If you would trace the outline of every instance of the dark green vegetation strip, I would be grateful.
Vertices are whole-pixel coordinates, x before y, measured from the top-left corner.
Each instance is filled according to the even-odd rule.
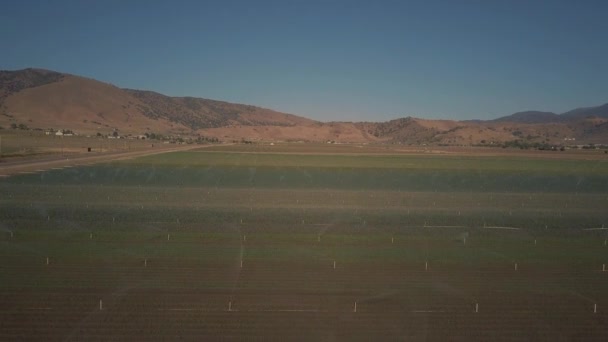
[[[332,154],[328,155],[256,153],[190,151],[153,155],[122,162],[127,164],[184,167],[209,166],[246,167],[299,167],[322,168],[370,168],[375,169],[379,168],[415,170],[465,170],[481,172],[488,171],[513,172],[539,172],[555,174],[604,175],[608,172],[608,161],[587,160],[549,159],[514,157],[482,157],[438,155],[419,156],[413,155],[370,155],[364,154],[358,155]]]
[[[40,184],[89,184],[131,186],[178,186],[232,188],[296,188],[307,188],[357,190],[431,191],[436,192],[466,191],[481,192],[536,192],[540,193],[581,192],[604,193],[608,187],[608,165],[605,161],[557,160],[507,157],[503,158],[484,157],[427,156],[328,155],[260,154],[247,153],[201,152],[175,152],[102,165],[11,177],[5,182]]]

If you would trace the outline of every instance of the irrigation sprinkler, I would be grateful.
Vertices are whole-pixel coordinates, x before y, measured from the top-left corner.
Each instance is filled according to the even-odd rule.
[[[14,237],[13,233],[14,232],[10,231],[10,235],[11,239]]]
[[[394,237],[391,237],[391,244],[394,244]]]
[[[518,269],[518,265],[516,262],[514,265],[514,270],[517,271]]]
[[[50,221],[50,215],[47,215],[47,221]]]
[[[333,268],[335,271],[336,267],[336,262],[334,259],[333,264]]]
[[[240,220],[240,224],[243,224],[243,219],[241,218]]]
[[[180,223],[179,218],[178,217],[176,221],[179,226]]]
[[[99,303],[99,310],[103,310],[103,302],[100,298]]]
[[[89,237],[92,241],[93,237],[93,233],[91,232],[89,236]]]
[[[428,261],[425,261],[425,271],[428,271]]]
[[[113,224],[115,223],[115,218],[114,216],[112,220]]]
[[[534,239],[534,245],[537,245],[537,239]]]
[[[170,241],[170,234],[167,234],[167,241]]]
[[[247,240],[247,236],[245,235],[243,235],[243,242],[246,242]]]
[[[357,311],[357,303],[355,300],[354,305],[354,307],[353,312],[356,313]]]
[[[144,262],[144,267],[147,267],[147,259],[145,259]]]
[[[229,301],[228,306],[228,310],[229,312],[232,311],[232,303],[233,302]]]
[[[597,304],[594,304],[594,306],[593,313],[596,314],[597,312]]]
[[[318,234],[318,240],[317,238],[318,242],[321,242],[321,236],[322,235]]]
[[[603,264],[602,268],[602,272],[605,272],[606,270],[606,264]]]
[[[240,263],[240,268],[243,268],[243,261],[241,258]]]
[[[479,306],[477,302],[475,305],[475,313],[478,313],[479,311]]]
[[[46,265],[48,266],[50,263],[49,257],[46,257]]]

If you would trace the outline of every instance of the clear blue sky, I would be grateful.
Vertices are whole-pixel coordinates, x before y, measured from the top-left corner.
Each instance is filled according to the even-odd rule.
[[[86,76],[123,87],[152,90],[172,96],[194,96],[257,105],[321,120],[361,120],[380,121],[407,116],[456,119],[493,118],[528,109],[562,112],[576,107],[598,105],[608,102],[608,1],[491,1],[372,1],[318,1],[308,0],[256,1],[164,1],[66,0],[42,1],[21,0],[3,2],[0,12],[0,69],[43,68]]]

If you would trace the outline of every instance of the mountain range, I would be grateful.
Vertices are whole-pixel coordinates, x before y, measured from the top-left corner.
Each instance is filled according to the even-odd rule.
[[[188,136],[201,135],[226,140],[302,141],[370,143],[395,143],[417,145],[499,145],[508,142],[519,142],[529,144],[608,144],[608,103],[600,106],[575,109],[561,114],[537,111],[520,112],[492,120],[470,120],[466,121],[444,120],[431,120],[409,117],[383,122],[320,122],[303,117],[254,106],[193,97],[171,97],[151,91],[120,88],[110,84],[79,76],[47,70],[30,68],[16,71],[0,71],[0,127],[7,129],[14,127],[42,129],[68,129],[81,134],[109,134],[115,131],[122,135],[152,133]]]

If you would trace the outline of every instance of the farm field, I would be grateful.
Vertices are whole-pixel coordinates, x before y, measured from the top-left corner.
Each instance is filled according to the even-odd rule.
[[[42,131],[31,131],[9,130],[4,129],[0,131],[0,166],[6,162],[24,161],[45,159],[55,157],[73,157],[78,156],[121,151],[138,150],[148,148],[155,143],[150,141],[135,139],[111,139],[101,138],[94,136],[57,136],[53,134],[47,135]]]
[[[0,179],[0,340],[231,340],[254,339],[325,340],[540,340],[608,340],[608,163],[603,155],[565,155],[561,158],[530,155],[418,154],[385,153],[376,147],[357,149],[286,144],[275,148],[236,145],[162,154],[102,164],[17,175]]]

